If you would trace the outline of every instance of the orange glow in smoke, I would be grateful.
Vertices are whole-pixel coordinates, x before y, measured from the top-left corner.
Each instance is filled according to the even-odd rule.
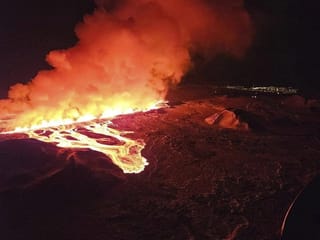
[[[18,83],[10,88],[7,99],[0,100],[0,128],[4,132],[25,132],[32,138],[55,143],[60,147],[75,148],[87,148],[104,153],[125,172],[141,172],[147,161],[140,155],[144,144],[140,141],[135,141],[122,137],[120,132],[109,128],[107,123],[96,123],[94,119],[108,119],[118,115],[153,109],[159,102],[163,102],[170,86],[178,84],[191,66],[191,53],[199,53],[205,57],[212,57],[223,52],[240,58],[251,43],[252,30],[250,18],[241,0],[208,1],[204,0],[134,0],[118,1],[113,9],[105,9],[104,5],[108,0],[100,0],[96,10],[90,15],[86,15],[81,23],[76,26],[75,30],[78,40],[76,45],[68,49],[51,51],[46,59],[53,69],[40,71],[31,81],[25,84]],[[90,122],[82,127],[93,134],[110,136],[123,144],[108,146],[76,130],[80,122]],[[69,128],[61,126],[74,126]]]

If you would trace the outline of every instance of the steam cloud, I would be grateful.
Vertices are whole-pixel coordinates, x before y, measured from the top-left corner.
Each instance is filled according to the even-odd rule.
[[[17,84],[11,87],[8,93],[8,99],[0,100],[0,117],[9,114],[17,114],[12,127],[39,124],[42,120],[63,119],[75,119],[88,114],[98,117],[102,115],[106,109],[130,108],[138,108],[154,101],[164,99],[169,86],[180,82],[181,78],[191,66],[190,52],[194,51],[211,56],[218,53],[225,52],[240,57],[250,44],[252,32],[250,20],[241,0],[172,0],[168,1],[160,0],[124,0],[112,2],[113,6],[110,11],[110,1],[97,1],[97,8],[92,15],[85,16],[82,23],[78,24],[75,29],[79,41],[74,47],[64,50],[58,50],[50,52],[46,59],[53,69],[39,72],[33,80],[26,84]]]

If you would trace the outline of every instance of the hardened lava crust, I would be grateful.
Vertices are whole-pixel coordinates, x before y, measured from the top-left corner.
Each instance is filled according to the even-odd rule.
[[[87,149],[67,149],[28,138],[25,134],[2,135],[0,141],[0,239],[11,240],[37,240],[44,239],[51,240],[154,239],[263,239],[268,240],[279,239],[282,222],[291,203],[299,192],[320,173],[320,103],[318,99],[310,99],[294,94],[277,94],[222,90],[209,86],[182,86],[171,91],[168,96],[168,107],[142,113],[120,116],[112,121],[112,128],[130,132],[126,136],[133,139],[141,139],[146,144],[141,154],[149,161],[144,171],[138,174],[125,174],[103,154]]]

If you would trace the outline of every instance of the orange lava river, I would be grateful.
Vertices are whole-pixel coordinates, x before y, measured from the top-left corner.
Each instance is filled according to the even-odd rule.
[[[139,173],[144,170],[145,166],[148,164],[146,159],[140,154],[145,145],[143,141],[139,139],[137,140],[133,140],[121,135],[131,132],[125,132],[113,129],[109,127],[110,122],[106,120],[101,121],[95,121],[84,123],[78,123],[74,126],[62,126],[54,127],[38,130],[31,130],[24,132],[31,138],[50,143],[54,143],[59,147],[63,148],[84,149],[90,149],[104,154],[111,159],[113,163],[123,170],[124,173]]]
[[[124,135],[133,132],[127,131],[122,131],[114,129],[110,127],[111,121],[104,119],[99,119],[86,122],[78,122],[66,125],[50,126],[39,129],[40,128],[17,128],[16,130],[8,132],[1,132],[0,134],[5,134],[22,133],[27,134],[29,138],[36,139],[43,142],[52,143],[61,148],[78,149],[89,149],[105,154],[116,165],[123,170],[124,173],[138,173],[142,172],[148,163],[146,159],[142,156],[141,152],[145,145],[144,141],[140,139],[134,140],[124,136]]]

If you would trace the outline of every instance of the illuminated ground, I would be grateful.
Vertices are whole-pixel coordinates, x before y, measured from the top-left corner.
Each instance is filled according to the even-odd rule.
[[[294,96],[255,95],[234,92],[227,96],[212,88],[191,86],[175,89],[169,96],[170,108],[162,109],[121,117],[113,121],[113,128],[134,131],[129,137],[136,139],[144,139],[146,145],[142,153],[147,158],[149,163],[144,172],[137,174],[125,174],[101,154],[83,149],[79,151],[60,149],[52,145],[29,139],[23,139],[25,135],[1,136],[0,148],[0,239],[53,240],[144,239],[275,239],[279,237],[281,224],[286,211],[296,194],[315,176],[320,173],[320,102],[311,100],[306,102],[302,97]],[[229,108],[238,114],[241,120],[249,124],[250,130],[230,130],[208,125],[203,119],[218,111],[222,107]]]

